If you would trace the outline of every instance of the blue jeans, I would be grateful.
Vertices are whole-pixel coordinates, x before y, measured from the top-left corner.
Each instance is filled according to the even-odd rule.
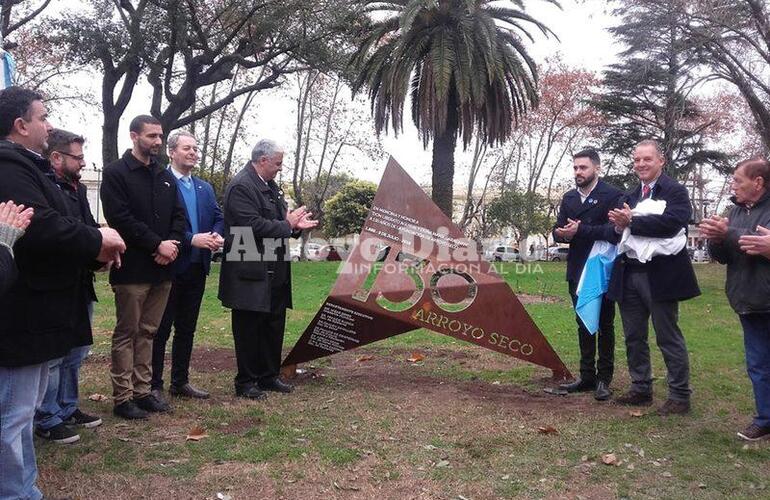
[[[754,420],[754,424],[760,427],[770,427],[770,313],[752,314],[739,315],[744,331],[744,340],[747,371],[753,387],[757,414]]]
[[[33,420],[36,406],[47,386],[48,363],[12,368],[0,367],[0,500],[38,500],[42,498],[42,494],[36,485],[37,470],[33,438]]]
[[[87,356],[91,346],[74,347],[62,358],[55,359],[48,362],[49,371],[47,388],[43,400],[35,414],[35,424],[42,429],[48,430],[68,420],[78,408],[78,395],[79,370],[83,361]],[[90,318],[93,318],[93,301],[88,306]]]

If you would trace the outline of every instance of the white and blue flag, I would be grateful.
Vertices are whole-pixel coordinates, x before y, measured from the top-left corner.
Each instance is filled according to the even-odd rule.
[[[577,289],[578,300],[574,309],[589,333],[594,334],[599,330],[600,315],[601,311],[602,299],[608,288],[614,261],[617,256],[617,246],[604,241],[596,241],[592,247],[582,272]]]
[[[4,89],[13,85],[13,76],[15,69],[15,61],[9,52],[0,50],[0,89]]]

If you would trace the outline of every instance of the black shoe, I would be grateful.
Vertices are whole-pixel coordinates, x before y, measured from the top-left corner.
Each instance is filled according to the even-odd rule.
[[[596,387],[595,382],[584,381],[583,379],[579,378],[571,383],[561,384],[558,388],[565,390],[569,393],[582,392],[586,392],[593,391]]]
[[[162,401],[159,401],[156,397],[150,394],[141,398],[138,398],[134,401],[139,408],[148,412],[155,413],[166,412],[170,410],[170,406],[166,403]]]
[[[244,388],[236,388],[235,392],[236,396],[253,400],[263,400],[267,398],[267,394],[255,386],[248,386]]]
[[[65,423],[69,425],[75,426],[79,426],[87,428],[93,428],[98,426],[102,424],[102,420],[100,417],[91,415],[84,413],[77,408]]]
[[[602,381],[598,381],[596,387],[594,394],[594,398],[598,401],[605,401],[609,399],[613,392],[609,389],[608,384]]]
[[[634,391],[630,391],[625,394],[619,397],[614,400],[615,403],[620,405],[635,406],[650,406],[653,401],[653,397],[652,393],[642,393]]]
[[[133,400],[128,400],[114,407],[113,410],[114,415],[130,420],[141,419],[147,419],[149,415],[146,411],[138,407]]]
[[[190,384],[187,383],[181,386],[177,386],[171,385],[169,388],[169,393],[175,396],[192,398],[197,399],[207,399],[211,396],[208,392],[196,388]]]
[[[79,434],[73,429],[64,423],[61,423],[51,428],[46,430],[39,427],[35,427],[35,435],[43,439],[59,444],[69,444],[78,441],[80,438]]]
[[[281,381],[278,377],[264,382],[259,382],[259,388],[265,391],[277,392],[286,394],[290,393],[294,390],[294,386],[290,384]]]
[[[669,399],[655,412],[660,416],[679,415],[684,415],[689,413],[691,409],[690,401],[681,401]]]

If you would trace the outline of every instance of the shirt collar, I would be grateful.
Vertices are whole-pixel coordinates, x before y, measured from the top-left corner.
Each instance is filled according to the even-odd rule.
[[[180,172],[173,167],[173,165],[169,165],[169,169],[177,180],[191,180],[192,178],[192,174],[186,175]]]
[[[641,182],[642,190],[646,184],[648,186],[651,191],[655,186],[660,178],[661,174],[662,176],[662,171],[661,173],[659,173],[657,177],[647,184],[643,183],[645,182]]]

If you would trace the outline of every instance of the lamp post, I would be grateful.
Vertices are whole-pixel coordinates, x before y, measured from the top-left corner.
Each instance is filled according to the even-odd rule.
[[[96,186],[96,220],[97,224],[101,225],[100,216],[100,191],[101,177],[102,169],[96,166],[95,162],[92,162],[92,166],[97,175]]]

